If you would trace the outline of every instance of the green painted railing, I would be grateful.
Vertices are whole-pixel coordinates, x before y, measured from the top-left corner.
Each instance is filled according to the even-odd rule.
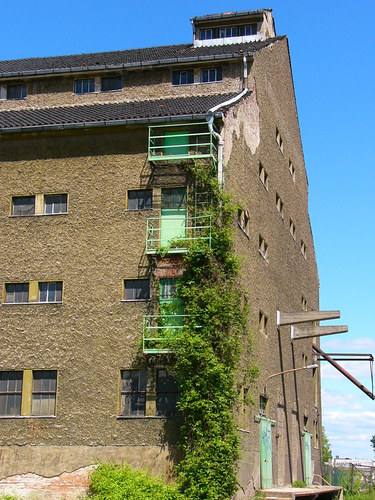
[[[146,354],[154,354],[169,353],[174,351],[181,332],[184,327],[184,324],[188,315],[167,315],[145,315],[143,318],[143,352]]]
[[[203,215],[205,216],[186,217],[185,220],[169,218],[168,221],[169,227],[163,226],[163,218],[147,218],[146,249],[146,254],[167,253],[183,253],[187,251],[191,243],[199,241],[205,241],[209,247],[211,247],[212,231],[212,219],[210,215]],[[176,231],[169,229],[171,221],[173,222],[175,219],[178,226]]]
[[[149,161],[174,161],[184,159],[211,158],[215,163],[217,158],[217,141],[215,136],[209,129],[207,122],[192,123],[165,125],[159,125],[149,126],[148,153],[148,157]]]

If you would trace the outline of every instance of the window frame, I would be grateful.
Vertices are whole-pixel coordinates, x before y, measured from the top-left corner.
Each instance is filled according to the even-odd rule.
[[[74,94],[78,95],[82,95],[86,94],[95,93],[95,78],[89,78],[87,79],[78,79],[74,81]],[[78,85],[81,85],[81,91],[78,91],[77,88]],[[87,81],[87,89],[85,92],[84,87],[84,86]]]
[[[66,193],[52,193],[48,194],[44,194],[43,197],[43,215],[47,215],[48,216],[66,214],[68,213],[68,194]],[[54,201],[52,205],[52,212],[48,212],[46,211],[47,199],[50,198],[58,198],[56,197],[61,197],[59,198],[65,197],[65,203],[62,199],[58,202]],[[65,211],[61,210],[62,211],[54,211],[54,207],[58,204],[57,203],[61,206],[61,205],[65,205]]]
[[[27,90],[25,82],[20,84],[11,84],[7,85],[6,92],[6,99],[9,100],[21,100],[26,99],[27,95]],[[16,89],[20,89],[20,94],[19,96],[17,95],[10,97],[9,93],[10,89],[11,91],[15,91]]]
[[[142,302],[151,300],[151,282],[149,278],[131,278],[127,279],[123,279],[123,297],[122,301],[125,302]],[[133,288],[133,297],[131,298],[127,298],[127,282],[129,285],[135,282],[143,282],[145,285],[147,281],[147,297],[143,297],[139,298],[136,297],[138,291],[143,289],[140,288],[138,290],[137,288]],[[128,290],[131,290],[130,286],[129,286]]]
[[[223,80],[222,71],[222,66],[217,66],[219,67],[214,67],[201,69],[200,82],[203,83],[211,83],[220,82]],[[207,71],[207,79],[205,78],[205,74]]]
[[[190,85],[194,84],[194,69],[189,68],[191,69],[179,70],[172,70],[172,86]],[[182,81],[183,77],[181,76],[186,75],[186,81]]]
[[[120,417],[135,418],[146,417],[147,393],[147,371],[144,369],[124,369],[120,371],[120,396],[119,415]],[[137,390],[132,390],[132,380],[133,379],[129,378],[130,390],[124,390],[124,382],[125,378],[124,376],[127,371],[130,375],[132,371],[133,373],[138,372]],[[132,410],[133,401],[130,399],[130,412],[124,412],[128,407],[126,401],[126,395],[134,396],[134,395],[138,398],[135,406],[141,405],[141,411],[137,407],[134,413]],[[141,402],[139,398],[143,398]],[[124,403],[123,400],[123,395],[124,397]]]
[[[110,92],[119,91],[123,89],[122,80],[122,76],[120,75],[115,75],[117,76],[113,76],[103,77],[101,79],[101,92]],[[109,83],[110,81],[114,82],[116,81],[118,82],[118,86],[114,86],[113,89],[110,85],[108,86],[112,88],[103,88],[106,86],[104,82],[105,82]]]
[[[149,210],[153,208],[153,189],[132,189],[127,191],[127,206],[126,210],[130,211]],[[137,207],[130,207],[130,200],[136,202]],[[136,195],[133,200],[129,195],[130,193],[134,193]],[[151,206],[145,206],[148,201]],[[144,194],[146,196],[137,196],[140,194]],[[144,206],[138,206],[143,203]]]
[[[42,304],[47,303],[59,304],[63,302],[63,281],[38,281],[38,302]],[[41,293],[46,293],[46,300],[41,300]],[[48,300],[51,293],[53,295],[55,300]],[[47,290],[41,290],[42,286],[47,284]],[[56,299],[56,295],[60,295],[60,299]],[[52,288],[54,285],[54,291]]]
[[[16,217],[28,217],[33,216],[35,215],[36,201],[36,196],[34,195],[17,195],[11,197],[11,216]],[[30,203],[27,205],[31,208],[27,209],[29,210],[33,207],[33,212],[25,213],[27,212],[21,213],[15,213],[15,207],[18,207],[22,205],[15,205],[14,201],[17,200],[23,200],[21,199],[28,200],[26,199],[32,200],[33,198],[33,203],[34,204]],[[26,202],[23,206],[27,206]]]
[[[4,287],[3,304],[13,304],[17,305],[24,304],[30,304],[29,298],[29,294],[30,284],[29,282],[7,282],[9,283],[4,283]],[[22,301],[12,300],[8,300],[9,296],[13,295],[14,299],[16,298],[16,293],[21,293],[21,297],[23,298],[27,295],[27,300],[20,300]],[[21,286],[23,289],[19,292],[15,289],[17,286]],[[14,291],[8,291],[8,287],[14,287]]]
[[[5,403],[4,405],[5,411],[8,407],[8,401],[9,396],[16,398],[18,396],[20,396],[17,405],[18,412],[16,413],[4,412],[6,413],[0,413],[0,418],[8,418],[17,417],[21,416],[22,406],[23,377],[23,370],[0,370],[0,379],[2,379],[2,374],[17,374],[21,376],[15,380],[15,386],[14,390],[9,390],[9,384],[10,378],[6,378],[7,390],[1,390],[1,384],[2,380],[0,380],[0,401],[5,396]],[[16,404],[12,404],[14,405],[9,408],[16,408]],[[17,383],[17,382],[20,382],[20,391]],[[0,403],[0,412],[2,407]]]
[[[156,416],[165,418],[174,417],[178,416],[178,409],[177,405],[179,400],[179,395],[180,393],[176,374],[164,368],[158,368],[156,372]],[[160,387],[160,379],[159,374],[164,371],[166,375],[166,381],[164,387]],[[172,388],[168,386],[169,382],[168,379],[173,379]],[[171,408],[168,410],[168,406]],[[171,398],[171,402],[169,398]]]
[[[56,416],[57,390],[57,370],[32,370],[32,379],[31,400],[30,417],[51,417]],[[45,413],[39,412],[35,412],[34,407],[34,395],[40,396],[47,395],[53,395],[53,408],[53,412]],[[50,387],[46,390],[42,389],[42,387],[38,390],[35,389],[36,374],[44,374],[47,373],[51,374],[54,373],[55,375],[54,380],[52,377],[48,379],[50,381],[49,385],[51,385],[51,381],[55,380],[54,381],[54,389]],[[43,401],[42,397],[39,401]],[[48,398],[49,402],[52,398]],[[39,406],[41,407],[41,402]]]

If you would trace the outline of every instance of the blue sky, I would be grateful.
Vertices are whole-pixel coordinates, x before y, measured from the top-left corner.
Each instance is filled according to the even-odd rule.
[[[375,352],[375,339],[372,318],[375,297],[373,285],[375,274],[375,236],[374,210],[375,198],[374,163],[375,129],[373,121],[375,114],[375,72],[374,57],[375,35],[375,2],[371,0],[269,0],[265,3],[236,0],[213,0],[183,2],[140,0],[130,2],[126,0],[55,1],[49,0],[19,0],[15,2],[1,2],[0,60],[123,49],[188,42],[193,38],[189,18],[203,14],[273,7],[277,34],[288,34],[304,152],[309,181],[310,213],[319,270],[321,291],[321,309],[341,309],[341,319],[335,324],[348,324],[349,333],[328,337],[322,342],[323,349],[332,352]],[[372,459],[374,455],[369,440],[375,432],[375,404],[348,381],[323,364],[323,419],[334,455]],[[351,362],[349,370],[371,389],[368,364]]]

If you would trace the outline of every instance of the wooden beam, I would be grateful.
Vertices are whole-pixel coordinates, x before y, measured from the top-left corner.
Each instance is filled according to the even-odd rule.
[[[317,311],[295,312],[292,313],[277,311],[277,322],[278,326],[289,325],[307,322],[335,319],[340,318],[340,313],[339,309],[334,311]]]
[[[291,325],[291,336],[292,340],[302,338],[320,337],[320,336],[336,334],[345,333],[349,330],[347,325],[335,326],[305,326],[301,327]]]

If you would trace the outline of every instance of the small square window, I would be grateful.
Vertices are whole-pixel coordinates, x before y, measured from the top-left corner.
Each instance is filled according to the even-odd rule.
[[[261,311],[259,311],[259,331],[264,334],[267,334],[267,327],[268,319],[266,315]]]
[[[5,283],[5,303],[14,303],[12,304],[21,303],[28,303],[29,299],[29,283]]]
[[[21,216],[29,216],[35,214],[35,196],[18,196],[12,198],[12,215]]]
[[[289,224],[289,231],[294,240],[296,240],[296,228],[294,223],[291,218]]]
[[[307,250],[306,245],[303,240],[301,240],[301,244],[300,249],[301,253],[306,260],[307,254]]]
[[[247,210],[239,210],[238,217],[238,224],[242,231],[248,236],[249,236],[249,231],[250,227],[249,221],[250,223],[249,211]]]
[[[130,280],[124,280],[124,300],[134,301],[139,300],[146,300],[150,299],[150,279],[132,279]]]
[[[74,82],[74,90],[76,94],[80,94],[93,93],[95,90],[95,80],[93,79],[88,79],[84,80],[78,80]]]
[[[293,182],[295,182],[295,168],[291,160],[289,160],[289,170],[290,174],[292,177]]]
[[[146,370],[121,370],[121,389],[120,393],[121,397],[121,407],[120,411],[121,415],[130,416],[144,416],[146,407]]]
[[[173,71],[172,76],[172,84],[174,85],[178,85],[193,84],[194,82],[194,73],[192,69],[191,70],[175,71]]]
[[[177,407],[176,405],[179,399],[179,391],[177,382],[175,374],[164,369],[158,369],[157,372],[157,385],[156,389],[157,393],[157,400],[156,404],[158,416],[175,416],[177,413]]]
[[[22,389],[23,375],[23,371],[2,371],[0,374],[0,416],[17,416],[21,415],[21,407]]]
[[[102,78],[101,85],[101,90],[104,92],[108,91],[121,90],[122,88],[122,81],[121,76],[117,76],[115,77],[108,77]]]
[[[8,85],[7,88],[7,98],[8,100],[21,99],[25,99],[26,97],[26,85],[24,84],[20,84],[16,85]]]
[[[44,302],[53,303],[58,302],[58,303],[62,302],[62,281],[56,282],[39,282],[39,302]]]
[[[284,209],[284,205],[278,193],[276,193],[276,207],[278,211],[282,218],[284,218],[284,212],[283,214]]]
[[[47,416],[55,415],[56,392],[57,376],[57,372],[54,370],[37,370],[33,372],[32,404],[31,411],[31,415]]]
[[[277,127],[276,130],[276,141],[282,153],[284,152],[283,140],[279,131]]]
[[[67,213],[67,194],[55,194],[51,195],[44,195],[44,214],[60,214]]]
[[[259,236],[259,252],[262,257],[266,260],[268,260],[268,244],[267,244],[262,236]]]
[[[201,81],[202,83],[213,82],[222,81],[222,67],[219,67],[215,68],[205,69],[201,71]]]
[[[128,210],[143,210],[152,208],[152,190],[128,190]]]
[[[268,192],[268,175],[264,168],[262,164],[260,162],[259,167],[259,177],[262,183]]]

